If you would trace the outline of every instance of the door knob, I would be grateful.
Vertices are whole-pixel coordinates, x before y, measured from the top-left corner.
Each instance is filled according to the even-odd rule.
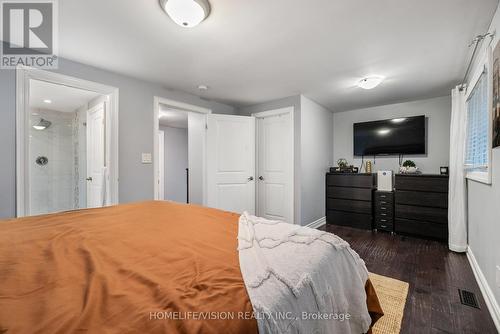
[[[262,181],[264,180],[264,177],[263,176],[259,176],[259,180]]]
[[[88,181],[92,181],[93,180],[92,177],[87,177],[86,180]]]
[[[248,181],[253,181],[254,179],[253,175],[252,177],[251,175],[249,178],[248,176]]]

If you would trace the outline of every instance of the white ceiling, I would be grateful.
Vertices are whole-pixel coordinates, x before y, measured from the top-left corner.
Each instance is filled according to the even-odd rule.
[[[165,126],[177,128],[181,128],[188,129],[188,112],[180,110],[173,109],[166,106],[160,105],[159,122],[160,126]]]
[[[48,109],[63,112],[72,112],[81,107],[100,95],[100,94],[93,92],[79,89],[62,85],[58,85],[38,80],[30,80],[30,107],[33,108]],[[53,102],[49,104],[43,101],[47,99]]]
[[[487,30],[499,0],[317,0],[313,1],[295,0],[211,0],[212,11],[208,19],[197,27],[188,29],[177,26],[161,9],[157,0],[60,0],[60,53],[63,57],[161,84],[168,88],[199,94],[197,86],[203,83],[211,88],[201,96],[237,106],[244,106],[301,93],[331,109],[337,111],[449,94],[450,89],[462,79],[469,56],[467,46],[476,35]],[[387,81],[370,92],[354,86],[361,78],[373,74],[387,76]]]

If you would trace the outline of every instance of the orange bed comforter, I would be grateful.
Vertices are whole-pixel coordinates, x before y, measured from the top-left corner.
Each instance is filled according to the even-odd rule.
[[[71,333],[75,332],[110,333],[257,333],[256,321],[250,317],[252,308],[240,271],[237,247],[238,220],[239,215],[208,208],[164,202],[144,202],[97,209],[90,209],[17,219],[0,223],[0,333]],[[374,321],[383,314],[371,284],[367,281],[368,304]]]

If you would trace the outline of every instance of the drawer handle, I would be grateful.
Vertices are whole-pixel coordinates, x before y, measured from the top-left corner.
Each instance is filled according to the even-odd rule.
[[[380,207],[381,210],[386,210],[386,207]]]
[[[383,216],[387,216],[387,214],[383,213],[380,214]]]
[[[386,195],[380,195],[381,198],[386,198]]]
[[[387,226],[385,225],[380,225],[381,228],[387,228]]]
[[[387,220],[383,219],[379,220],[382,222],[387,222]]]

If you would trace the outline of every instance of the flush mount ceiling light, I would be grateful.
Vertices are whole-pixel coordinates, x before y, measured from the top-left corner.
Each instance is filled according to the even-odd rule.
[[[186,27],[192,27],[196,26],[200,23],[209,15],[210,11],[210,5],[208,0],[160,0],[160,4],[163,9],[170,17],[175,23],[181,26]]]
[[[385,78],[381,76],[371,76],[373,77],[368,77],[363,79],[358,83],[358,87],[369,90],[370,89],[372,89],[378,86]]]
[[[198,88],[200,91],[206,91],[210,88],[206,85],[199,85]]]
[[[51,104],[52,102],[53,101],[49,99],[46,99],[42,101],[47,104]]]

